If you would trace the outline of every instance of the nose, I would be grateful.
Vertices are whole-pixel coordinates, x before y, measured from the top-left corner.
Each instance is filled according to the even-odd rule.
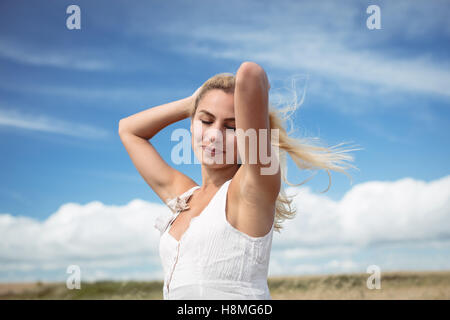
[[[211,128],[207,131],[206,135],[208,140],[212,143],[221,141],[222,139],[223,134],[222,134],[221,130],[220,130],[216,128]]]

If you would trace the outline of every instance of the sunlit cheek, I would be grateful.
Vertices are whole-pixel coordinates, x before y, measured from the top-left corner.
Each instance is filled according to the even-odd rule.
[[[230,133],[226,135],[225,144],[226,142],[226,152],[232,154],[234,154],[234,159],[236,159],[237,155],[237,139],[235,134],[234,133]]]
[[[194,120],[193,125],[193,141],[196,145],[199,144],[201,145],[202,140],[203,136],[203,131],[202,133],[203,127],[202,122],[199,120]]]

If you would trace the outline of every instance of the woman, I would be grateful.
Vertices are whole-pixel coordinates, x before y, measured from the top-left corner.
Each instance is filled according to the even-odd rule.
[[[160,242],[160,253],[165,274],[163,294],[165,299],[270,299],[267,278],[273,230],[279,231],[283,220],[294,216],[295,212],[290,207],[290,201],[282,195],[281,179],[288,182],[284,176],[285,157],[272,157],[277,150],[288,152],[300,168],[318,168],[346,172],[338,163],[353,158],[344,154],[345,150],[333,150],[304,143],[287,135],[280,118],[275,110],[269,110],[268,95],[270,87],[266,73],[261,66],[252,62],[243,62],[235,75],[229,74],[219,74],[206,81],[192,96],[143,111],[121,120],[119,126],[120,137],[136,168],[148,184],[172,211],[157,218],[155,226],[161,233]],[[199,187],[192,179],[168,165],[148,140],[163,128],[187,117],[191,118],[192,149],[201,163],[202,183]],[[258,141],[248,144],[239,132],[250,132],[253,128]],[[277,169],[269,174],[262,174],[263,170],[273,166],[273,159],[282,161],[275,163]],[[263,161],[264,149],[272,161]],[[272,133],[273,129],[278,129],[274,139]]]

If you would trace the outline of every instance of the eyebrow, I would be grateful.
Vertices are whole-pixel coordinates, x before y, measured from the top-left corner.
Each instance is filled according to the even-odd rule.
[[[214,118],[216,117],[211,113],[205,110],[200,110],[199,113],[202,112]],[[233,118],[227,118],[224,120],[231,120],[235,121],[235,120],[234,116]]]

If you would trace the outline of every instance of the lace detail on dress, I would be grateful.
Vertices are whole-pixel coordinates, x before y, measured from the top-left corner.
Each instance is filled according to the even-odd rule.
[[[167,198],[166,203],[169,207],[175,213],[179,211],[183,211],[190,208],[187,203],[187,202],[190,197],[182,197],[178,196],[172,199],[168,199]]]
[[[170,224],[175,220],[179,213],[190,208],[187,203],[189,200],[192,194],[195,189],[200,188],[200,186],[195,186],[187,191],[181,195],[171,199],[170,198],[166,199],[166,203],[172,212],[165,211],[158,216],[155,221],[154,227],[160,231],[162,235]]]

